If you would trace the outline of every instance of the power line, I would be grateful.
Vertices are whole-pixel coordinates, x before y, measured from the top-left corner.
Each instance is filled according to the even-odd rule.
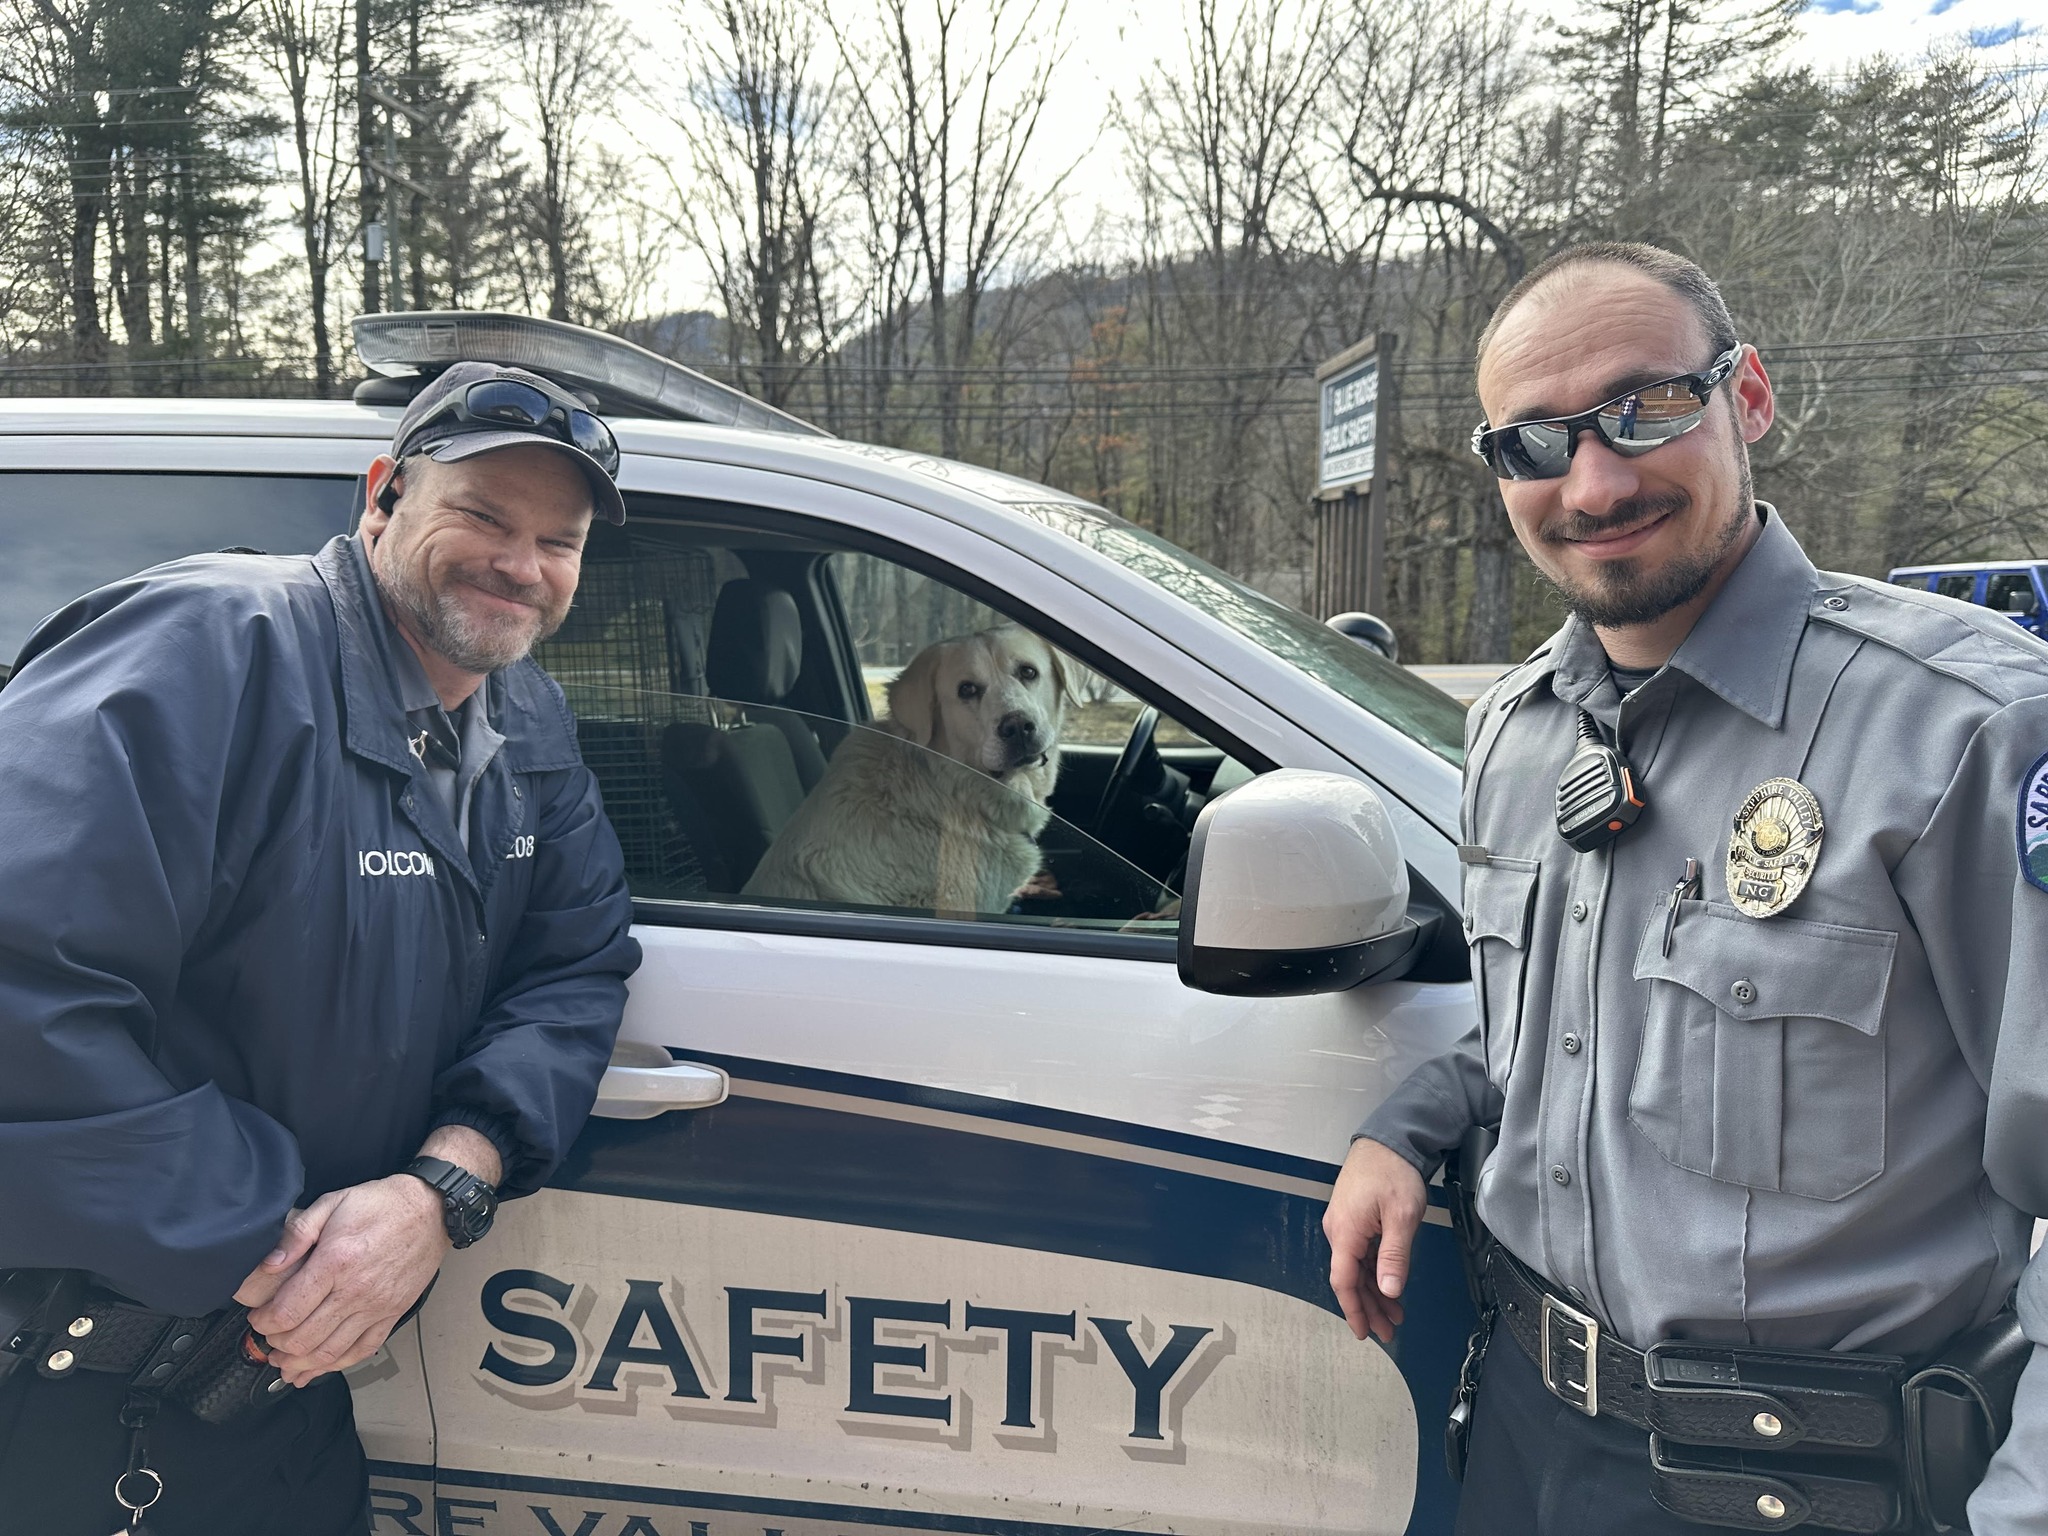
[[[1083,356],[1067,364],[868,364],[823,358],[791,363],[746,363],[735,366],[725,360],[681,359],[689,365],[729,381],[743,377],[794,379],[826,375],[854,380],[880,378],[906,384],[935,381],[1060,384],[1106,391],[1150,383],[1192,378],[1211,382],[1292,383],[1313,379],[1315,364],[1304,362],[1277,363],[1260,367],[1221,367],[1198,364],[1128,363]],[[1916,349],[1959,343],[2043,337],[2039,345],[1981,350],[1975,355],[1990,357],[2048,353],[2048,326],[2012,330],[1861,338],[1761,347],[1762,355],[1773,365],[1798,366],[1838,360],[1875,363],[1888,360],[1887,355],[1870,349]],[[1398,380],[1432,373],[1470,374],[1473,364],[1468,358],[1404,359],[1391,370]],[[1899,359],[1922,354],[1900,350]]]

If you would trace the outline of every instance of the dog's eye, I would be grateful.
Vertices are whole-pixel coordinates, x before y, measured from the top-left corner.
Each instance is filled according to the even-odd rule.
[[[963,700],[971,701],[979,696],[983,690],[978,683],[971,681],[963,681],[958,688],[958,696]]]
[[[1028,683],[1036,681],[1039,675],[1038,668],[1029,664],[1022,664],[1018,669],[1016,674],[1019,679]]]

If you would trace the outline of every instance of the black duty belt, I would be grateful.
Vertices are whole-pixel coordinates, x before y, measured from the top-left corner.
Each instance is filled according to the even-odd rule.
[[[1653,1492],[1661,1506],[1683,1518],[1755,1530],[1787,1530],[1802,1525],[1864,1533],[1914,1529],[1901,1476],[1901,1389],[1909,1371],[1898,1357],[1665,1342],[1640,1352],[1603,1330],[1596,1319],[1557,1293],[1496,1243],[1486,1268],[1501,1318],[1554,1397],[1587,1416],[1607,1416],[1649,1433]]]
[[[268,1359],[266,1344],[249,1329],[247,1309],[235,1304],[201,1316],[182,1316],[146,1308],[68,1271],[0,1271],[0,1324],[9,1321],[5,1310],[19,1277],[27,1274],[37,1287],[33,1314],[0,1331],[0,1368],[14,1364],[31,1367],[45,1379],[62,1380],[82,1371],[126,1374],[134,1390],[159,1394],[209,1422],[224,1423],[289,1393],[289,1386]],[[417,1313],[434,1286],[430,1283],[393,1328],[400,1327]]]
[[[176,1403],[207,1424],[225,1425],[254,1410],[283,1401],[289,1389],[248,1325],[246,1307],[232,1305],[198,1317],[152,1311],[105,1290],[77,1271],[17,1271],[0,1275],[0,1304],[6,1305],[8,1326],[0,1330],[0,1375],[28,1363],[46,1380],[64,1380],[83,1370],[125,1375],[128,1387],[116,1419],[130,1433],[126,1468],[113,1482],[112,1497],[130,1514],[124,1529],[141,1530],[144,1514],[162,1498],[166,1479],[148,1460],[148,1434],[164,1401]],[[32,1311],[14,1317],[18,1300],[32,1292],[41,1294]]]
[[[1677,1440],[1740,1449],[1783,1451],[1804,1443],[1872,1452],[1895,1442],[1899,1429],[1899,1388],[1905,1377],[1905,1362],[1897,1357],[1666,1342],[1640,1352],[1601,1329],[1598,1321],[1550,1288],[1497,1243],[1488,1270],[1510,1331],[1539,1369],[1551,1394],[1589,1416],[1601,1414]]]
[[[188,1317],[164,1313],[102,1295],[85,1297],[69,1310],[70,1318],[50,1318],[47,1339],[33,1364],[45,1378],[60,1379],[80,1370],[127,1374],[144,1386],[176,1376],[205,1338],[228,1322],[224,1312]]]
[[[129,1384],[117,1419],[130,1434],[126,1470],[114,1481],[113,1498],[130,1514],[126,1529],[139,1531],[144,1514],[164,1495],[165,1479],[148,1461],[147,1438],[162,1403],[175,1403],[209,1425],[224,1425],[287,1400],[291,1389],[268,1358],[267,1344],[250,1329],[247,1308],[236,1303],[199,1317],[153,1311],[107,1290],[79,1271],[0,1270],[0,1382],[13,1370],[29,1365],[45,1379],[63,1380],[82,1370],[126,1375]],[[432,1281],[399,1322],[411,1320],[432,1288]]]

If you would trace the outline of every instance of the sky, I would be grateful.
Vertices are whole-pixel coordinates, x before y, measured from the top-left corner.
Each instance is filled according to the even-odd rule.
[[[1802,19],[1801,57],[1826,66],[1876,51],[1918,56],[1932,46],[1956,42],[1987,49],[1992,57],[2002,58],[2026,52],[2029,43],[2038,44],[2048,29],[2038,0],[1816,0]]]

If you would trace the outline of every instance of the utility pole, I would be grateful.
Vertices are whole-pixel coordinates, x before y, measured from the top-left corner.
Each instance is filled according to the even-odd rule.
[[[363,301],[366,314],[382,311],[381,268],[385,258],[381,179],[374,172],[376,122],[371,92],[370,15],[372,0],[355,0],[355,44],[357,75],[357,122],[359,161],[359,191],[363,249]]]
[[[366,174],[374,174],[384,190],[387,205],[384,241],[385,263],[390,277],[391,307],[394,311],[405,308],[398,245],[397,197],[390,192],[393,186],[412,193],[419,202],[438,202],[433,192],[399,170],[396,122],[401,115],[410,120],[416,132],[431,125],[430,116],[395,93],[388,82],[374,75],[364,75],[360,94],[385,110],[385,159],[381,161],[366,157]],[[418,239],[417,224],[408,234],[411,239]]]
[[[400,220],[398,216],[399,199],[392,192],[390,185],[398,159],[396,128],[397,114],[387,108],[384,117],[384,139],[385,161],[377,168],[386,194],[382,211],[385,234],[385,264],[389,277],[387,302],[392,312],[404,309],[404,288],[400,255]]]

